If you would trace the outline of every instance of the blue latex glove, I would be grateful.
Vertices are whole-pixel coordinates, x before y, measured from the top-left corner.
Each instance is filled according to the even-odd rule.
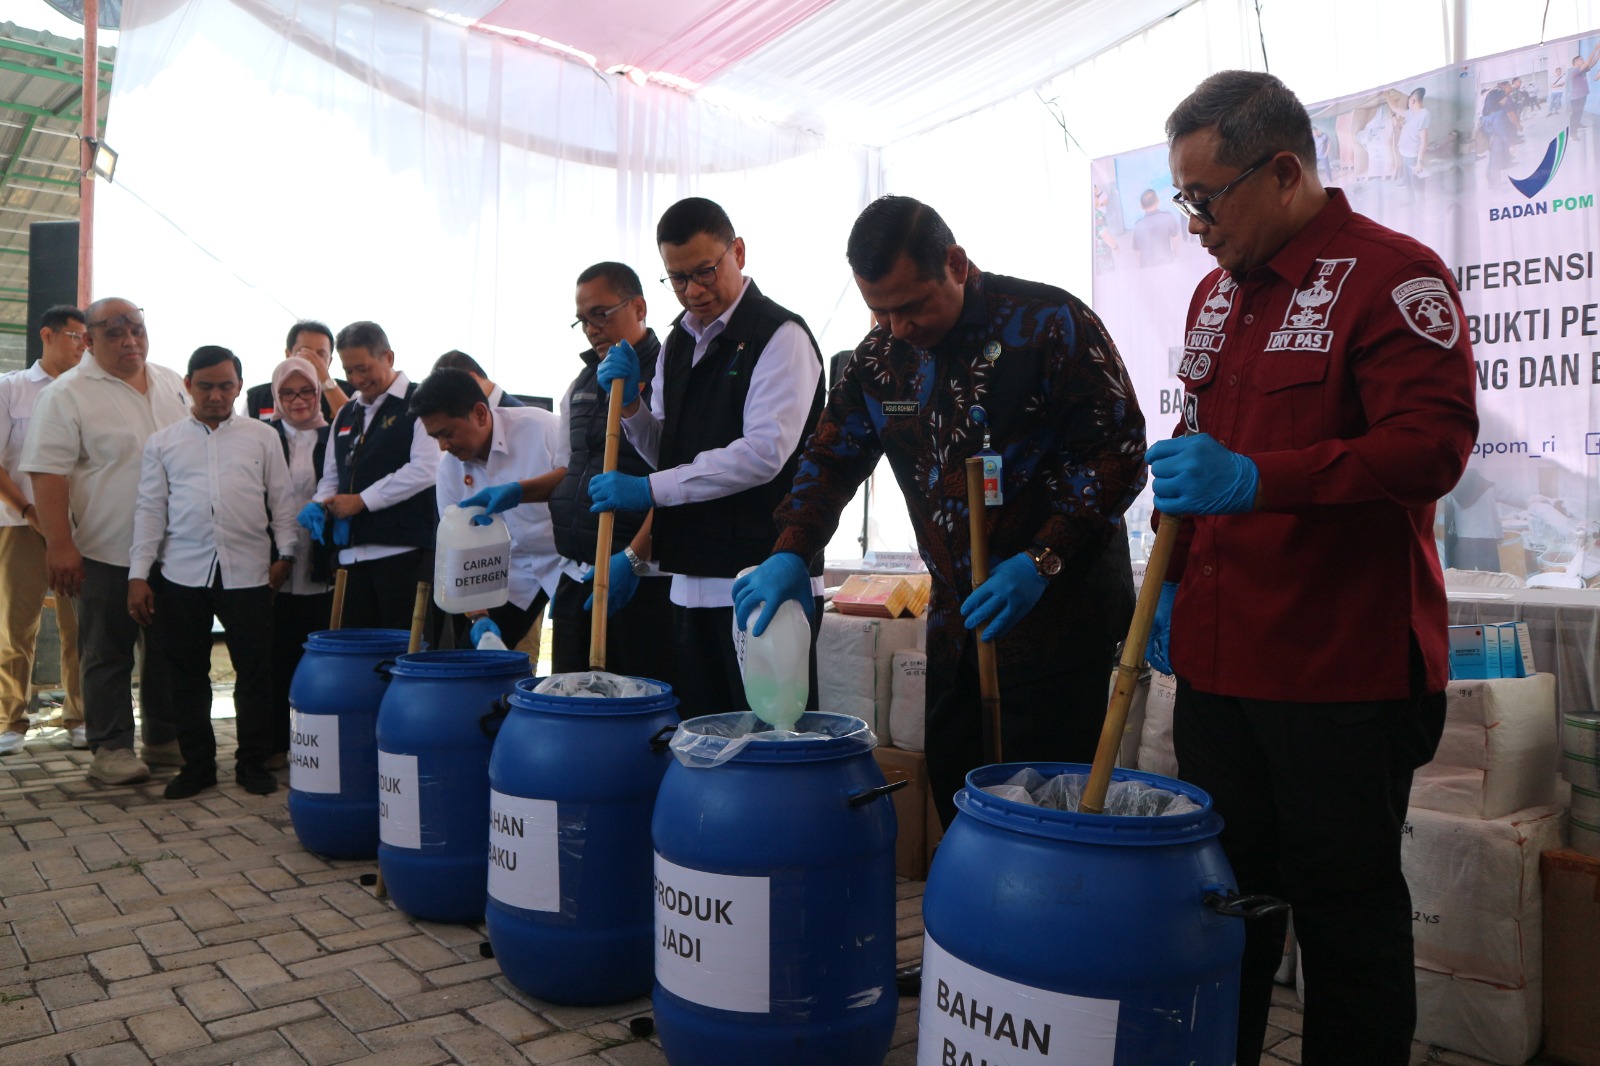
[[[1162,514],[1183,515],[1233,514],[1250,511],[1254,509],[1259,476],[1253,461],[1224,447],[1208,434],[1195,434],[1157,442],[1147,450],[1146,459],[1150,466],[1154,499],[1157,508]]]
[[[609,391],[611,380],[623,379],[623,405],[632,403],[639,397],[640,383],[640,365],[636,354],[630,343],[624,340],[613,345],[597,367],[596,378],[602,389]]]
[[[594,476],[589,483],[589,493],[593,502],[591,512],[617,511],[647,512],[655,505],[648,477],[624,474],[619,472],[610,472]]]
[[[523,503],[522,488],[516,481],[488,487],[460,501],[458,506],[462,508],[481,507],[485,508],[486,514],[473,516],[472,521],[474,525],[484,526],[492,524],[492,515],[513,509]]]
[[[498,626],[489,617],[485,616],[476,620],[471,627],[469,633],[469,644],[475,648],[485,633],[492,633],[503,641],[503,636]]]
[[[1168,581],[1163,583],[1149,636],[1145,653],[1146,661],[1151,668],[1165,674],[1173,674],[1169,656],[1170,625],[1172,608],[1178,586],[1177,582]]]
[[[1048,579],[1040,575],[1034,559],[1024,551],[1004,561],[991,571],[987,580],[970,594],[960,607],[966,628],[974,629],[987,624],[982,640],[991,642],[1007,634],[1037,602],[1047,587]]]
[[[630,562],[625,553],[619,552],[611,556],[608,582],[607,613],[614,614],[626,607],[637,590],[639,578],[632,570]],[[584,610],[593,611],[593,597],[591,588],[591,593],[584,603]],[[592,585],[595,572],[591,569],[590,573],[584,578],[584,583]]]
[[[301,509],[296,518],[297,523],[311,533],[313,539],[318,543],[324,543],[326,512],[322,504],[315,502],[310,502]]]
[[[758,637],[764,633],[781,605],[788,600],[799,601],[809,620],[813,614],[813,596],[810,576],[805,561],[795,553],[783,551],[773,554],[753,571],[737,579],[732,588],[735,618],[739,627]],[[757,604],[765,604],[752,624],[747,625]]]
[[[332,532],[332,540],[334,545],[341,547],[347,547],[350,543],[350,535],[351,523],[349,518],[340,518],[335,520]]]

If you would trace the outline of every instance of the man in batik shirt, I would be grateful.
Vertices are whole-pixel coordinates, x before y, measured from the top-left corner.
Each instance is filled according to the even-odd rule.
[[[735,615],[759,633],[783,599],[809,600],[804,561],[827,543],[845,506],[882,455],[887,455],[907,502],[933,589],[928,620],[927,769],[943,823],[954,818],[953,797],[984,753],[975,644],[968,630],[985,625],[984,639],[997,641],[1005,759],[1091,761],[1101,728],[1115,644],[1125,634],[1134,601],[1123,513],[1143,485],[1144,418],[1117,350],[1096,316],[1071,294],[1050,286],[978,271],[934,209],[908,197],[886,196],[868,206],[852,229],[846,255],[877,325],[854,352],[807,445],[792,490],[775,515],[780,530],[773,556],[735,586]],[[984,448],[985,424],[1002,463],[1002,502],[987,514],[990,577],[977,591],[972,590],[965,460]]]

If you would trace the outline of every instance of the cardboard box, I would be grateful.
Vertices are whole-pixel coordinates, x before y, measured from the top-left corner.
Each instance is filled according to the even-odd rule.
[[[1453,625],[1448,627],[1449,650],[1448,654],[1449,680],[1480,680],[1492,676],[1488,669],[1484,625]],[[1498,646],[1496,652],[1496,671],[1498,668]]]
[[[943,834],[928,779],[925,756],[919,752],[909,752],[880,744],[873,752],[879,766],[889,780],[907,779],[910,783],[892,794],[898,825],[896,845],[896,874],[914,880],[925,880],[934,850]]]
[[[1497,623],[1494,627],[1499,631],[1500,663],[1499,675],[1504,678],[1524,678],[1533,676],[1536,672],[1529,628],[1525,621]]]
[[[1544,910],[1544,1056],[1575,1066],[1600,1066],[1600,859],[1569,850],[1551,850],[1541,856]]]

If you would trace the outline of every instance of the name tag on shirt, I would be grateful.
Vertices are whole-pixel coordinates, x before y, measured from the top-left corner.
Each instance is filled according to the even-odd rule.
[[[881,406],[886,417],[916,416],[919,412],[918,401],[912,401],[884,401]]]
[[[598,400],[600,393],[591,391],[585,391],[583,392],[575,392],[573,396],[573,400],[579,402],[590,402]]]

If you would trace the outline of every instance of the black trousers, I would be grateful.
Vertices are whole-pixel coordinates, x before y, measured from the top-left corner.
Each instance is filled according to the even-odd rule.
[[[342,566],[348,573],[341,628],[382,628],[410,630],[418,582],[433,581],[434,552],[415,549],[396,555]],[[445,616],[433,602],[430,594],[422,637],[429,648],[438,649]]]
[[[309,595],[295,595],[280,591],[272,600],[272,617],[269,755],[289,751],[290,739],[289,689],[295,672],[304,653],[304,645],[311,633],[327,629],[330,621],[332,592]]]
[[[732,636],[733,607],[687,608],[674,604],[674,641],[678,662],[676,692],[680,701],[678,712],[683,719],[712,714],[749,710]],[[817,709],[817,672],[816,647],[823,604],[821,597],[814,597],[810,642],[807,710]]]
[[[1005,762],[1063,761],[1092,763],[1104,720],[1114,645],[1107,643],[1101,652],[1075,667],[1023,682],[1008,681],[1004,670],[999,671],[1002,755]],[[995,760],[986,749],[989,726],[982,707],[975,636],[969,636],[952,685],[942,693],[929,692],[926,720],[925,751],[930,785],[942,825],[948,828],[956,813],[954,797],[964,786],[967,772]]]
[[[637,590],[625,608],[607,616],[606,661],[609,672],[661,681],[678,689],[675,648],[671,637],[674,623],[673,606],[669,598],[671,579],[667,577],[641,577]],[[582,606],[592,593],[592,584],[577,581],[563,574],[552,605],[552,668],[555,674],[588,671],[592,613]]]
[[[216,744],[210,716],[212,695],[209,677],[213,615],[223,623],[225,639],[236,674],[234,701],[237,715],[237,763],[259,765],[272,753],[271,690],[272,607],[270,589],[265,585],[240,589],[183,586],[154,574],[152,582],[155,599],[152,627],[157,631],[159,649],[165,658],[179,748],[189,769],[215,768]]]
[[[1306,1004],[1301,1059],[1305,1066],[1403,1066],[1408,1063],[1416,1018],[1411,899],[1401,868],[1401,840],[1413,770],[1431,759],[1442,733],[1446,701],[1442,693],[1384,702],[1303,703],[1244,700],[1195,691],[1179,678],[1174,716],[1174,742],[1182,778],[1208,791],[1225,822],[1220,839],[1242,893],[1275,895],[1291,903],[1305,981]],[[1246,1066],[1259,1062],[1275,973],[1282,957],[1285,918],[1247,921],[1236,1064]]]

